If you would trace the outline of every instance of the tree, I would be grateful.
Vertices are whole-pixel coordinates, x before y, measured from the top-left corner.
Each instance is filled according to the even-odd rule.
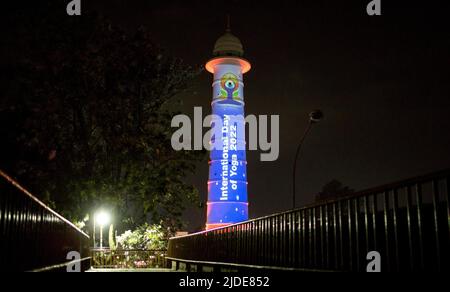
[[[174,151],[170,145],[172,130],[169,124],[174,113],[167,109],[166,104],[188,87],[190,81],[197,76],[200,70],[186,65],[179,60],[166,56],[163,51],[150,40],[149,33],[143,28],[131,33],[125,32],[98,16],[68,17],[55,0],[47,4],[29,5],[32,15],[17,14],[14,22],[22,25],[12,30],[16,35],[9,48],[18,52],[17,61],[12,63],[9,91],[0,103],[0,116],[6,116],[14,123],[14,127],[2,129],[9,140],[4,142],[15,152],[9,154],[13,172],[33,190],[65,216],[75,221],[103,205],[109,208],[128,225],[137,226],[147,221],[160,222],[174,229],[181,227],[180,217],[186,203],[198,201],[198,192],[193,186],[184,182],[184,177],[195,170],[196,162],[204,159],[205,152]]]
[[[344,186],[341,182],[335,179],[334,179],[323,186],[322,191],[316,195],[316,199],[315,199],[317,202],[322,201],[331,200],[348,195],[349,195],[355,191],[347,186]]]

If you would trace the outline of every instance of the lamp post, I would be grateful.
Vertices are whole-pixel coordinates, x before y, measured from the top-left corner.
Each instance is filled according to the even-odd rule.
[[[296,207],[296,177],[297,163],[298,159],[303,143],[311,129],[313,124],[317,123],[322,120],[324,116],[321,110],[315,110],[310,113],[309,117],[309,121],[306,129],[297,147],[297,148],[294,160],[293,171],[293,207],[291,208],[295,209]]]
[[[96,215],[94,215],[93,218],[93,248],[96,248]]]
[[[108,224],[110,220],[110,215],[104,211],[99,211],[96,215],[94,219],[94,226],[96,221],[97,222],[98,222],[100,229],[100,249],[103,249],[103,229],[104,225]]]

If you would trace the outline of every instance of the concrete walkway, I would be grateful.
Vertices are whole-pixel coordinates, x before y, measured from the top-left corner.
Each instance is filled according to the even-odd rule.
[[[157,269],[98,269],[90,268],[92,269],[85,271],[88,272],[106,272],[110,273],[123,272],[154,272],[176,272],[170,269],[161,269],[163,268]]]

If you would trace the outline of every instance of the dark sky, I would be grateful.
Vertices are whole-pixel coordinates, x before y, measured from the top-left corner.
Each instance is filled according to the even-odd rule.
[[[231,13],[233,33],[240,38],[244,45],[246,58],[254,65],[252,71],[245,76],[246,90],[246,112],[253,114],[279,114],[281,123],[280,144],[280,156],[277,162],[260,162],[258,152],[248,153],[248,170],[250,213],[252,218],[289,209],[291,205],[292,184],[291,177],[295,148],[307,124],[308,113],[314,109],[322,109],[326,118],[312,130],[305,143],[299,164],[297,181],[299,205],[311,203],[324,184],[335,178],[358,190],[449,167],[450,163],[450,90],[449,82],[450,58],[450,38],[448,17],[441,1],[402,1],[382,0],[382,16],[369,17],[366,13],[367,0],[323,1],[204,1],[82,0],[84,11],[97,10],[116,24],[132,30],[142,25],[147,27],[156,42],[164,47],[169,54],[183,59],[190,64],[204,64],[210,57],[215,40],[224,32],[226,14]],[[203,106],[205,112],[210,113],[211,77],[206,71],[183,97],[186,113],[192,113],[194,106]],[[201,192],[202,199],[206,201],[208,166],[205,162],[199,168],[196,176],[191,178]],[[189,229],[198,228],[204,225],[205,210],[190,208],[184,217],[190,221]]]

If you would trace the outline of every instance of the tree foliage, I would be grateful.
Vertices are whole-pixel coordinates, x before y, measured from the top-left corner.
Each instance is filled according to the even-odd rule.
[[[8,93],[0,102],[0,115],[15,123],[13,128],[1,130],[8,132],[6,144],[13,145],[13,169],[18,177],[26,181],[35,193],[40,194],[59,211],[72,220],[79,220],[96,208],[107,206],[130,225],[136,226],[150,219],[177,228],[180,224],[179,218],[187,201],[196,201],[198,196],[194,187],[184,182],[184,177],[195,170],[195,163],[204,158],[204,153],[194,152],[177,152],[172,149],[170,141],[172,130],[169,124],[174,113],[167,109],[166,104],[186,89],[190,82],[200,71],[168,56],[150,40],[149,33],[143,28],[130,33],[112,25],[100,17],[93,15],[73,18],[62,15],[65,11],[47,11],[40,9],[32,18],[24,20],[21,27],[16,29],[17,42],[9,44],[10,49],[19,51],[17,62],[13,62]]]
[[[128,230],[122,234],[117,237],[117,242],[118,248],[128,250],[163,250],[167,249],[167,237],[161,225],[153,224],[154,225],[145,224],[141,226],[132,231]]]
[[[334,179],[323,186],[322,191],[318,194],[316,196],[316,201],[320,201],[336,199],[344,196],[349,195],[355,191],[348,186],[344,186],[343,183],[338,180]]]

